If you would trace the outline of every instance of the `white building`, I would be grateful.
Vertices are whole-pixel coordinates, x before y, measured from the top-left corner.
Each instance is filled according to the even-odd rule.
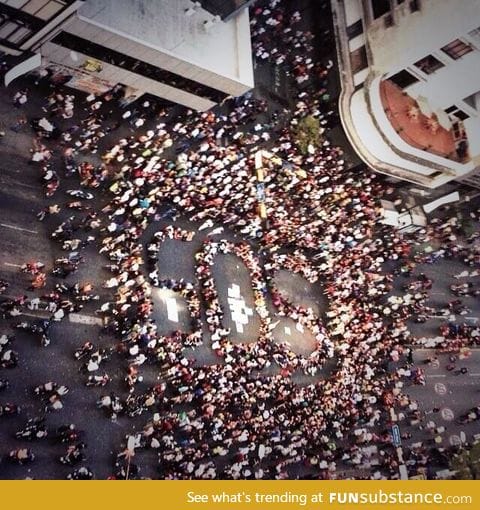
[[[125,85],[127,97],[135,98],[147,93],[199,110],[207,110],[230,95],[238,96],[253,88],[253,72],[248,9],[242,9],[224,20],[202,8],[200,3],[187,0],[87,0],[83,2],[70,2],[74,11],[52,30],[35,38],[36,42],[20,49],[42,55],[42,66],[50,68],[53,73],[68,80],[67,85],[90,92],[102,93],[118,84]],[[3,8],[24,17],[21,6],[22,0],[0,0],[0,15]],[[50,0],[59,3],[66,3],[59,0]]]
[[[390,176],[433,188],[455,179],[475,183],[475,174],[480,172],[480,1],[473,0],[332,0],[332,4],[342,85],[339,107],[343,126],[352,145],[361,158],[372,168]]]
[[[58,28],[75,13],[82,3],[82,0],[0,0],[0,51],[12,55],[19,56],[28,51],[36,44]]]

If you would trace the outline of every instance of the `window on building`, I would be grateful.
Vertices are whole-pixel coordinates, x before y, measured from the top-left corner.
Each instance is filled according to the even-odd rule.
[[[390,12],[391,7],[390,0],[372,0],[372,10],[373,16],[375,19],[380,17],[387,13],[388,12]]]
[[[427,56],[418,61],[413,64],[426,74],[430,74],[445,66],[442,62],[432,55],[427,55]]]
[[[388,28],[394,25],[394,19],[392,14],[390,13],[384,17],[384,19],[385,27]]]
[[[420,0],[410,0],[409,6],[412,13],[415,12],[420,11]]]
[[[469,118],[470,116],[462,110],[455,105],[450,106],[452,107],[447,108],[444,110],[450,117],[454,116],[458,119],[461,120],[465,120]]]
[[[20,9],[20,8],[28,2],[27,0],[7,0],[2,2],[14,8]]]
[[[57,15],[60,11],[64,9],[65,5],[61,2],[55,1],[50,1],[34,14],[35,16],[40,18],[43,20],[48,20]]]
[[[63,10],[69,3],[73,3],[69,0],[8,0],[3,3],[13,8],[20,10],[25,13],[29,14],[45,21],[50,19]]]
[[[44,5],[48,3],[48,0],[28,0],[28,1],[24,3],[20,9],[24,12],[26,12],[33,15],[35,12],[44,7]]]
[[[11,34],[19,28],[19,25],[8,20],[3,20],[0,24],[0,39],[8,39],[9,35]]]
[[[346,32],[349,39],[352,39],[363,33],[363,23],[361,19],[358,20],[358,21],[350,25],[346,28]]]
[[[30,35],[32,31],[25,27],[21,27],[8,37],[8,41],[13,44],[17,45],[21,45]]]
[[[356,50],[350,53],[350,56],[352,72],[354,74],[368,67],[368,62],[365,44]]]
[[[460,39],[456,39],[440,49],[454,60],[455,60],[460,58],[465,55],[473,51],[472,46],[465,42]]]
[[[419,81],[419,79],[407,70],[403,70],[388,78],[398,86],[403,89]]]
[[[462,110],[459,109],[453,113],[454,116],[463,121],[469,118],[470,118],[470,116]]]
[[[0,16],[0,40],[4,43],[9,43],[12,45],[20,45],[32,34],[32,30],[27,26],[18,20],[12,20],[5,16]]]
[[[63,11],[67,6],[72,4],[74,0],[0,0],[0,39],[3,45],[14,48],[20,47],[35,33],[44,28],[49,21]]]

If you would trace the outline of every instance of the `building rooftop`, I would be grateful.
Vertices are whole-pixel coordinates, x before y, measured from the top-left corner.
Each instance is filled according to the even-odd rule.
[[[249,19],[248,8],[227,22],[215,21],[211,14],[202,9],[192,9],[193,4],[188,0],[163,0],[159,1],[143,0],[89,0],[79,10],[79,16],[90,23],[99,26],[202,68],[253,87],[253,71],[251,53]]]
[[[215,15],[219,15],[223,19],[229,18],[231,16],[237,13],[244,7],[252,0],[199,0],[202,7],[209,12]]]

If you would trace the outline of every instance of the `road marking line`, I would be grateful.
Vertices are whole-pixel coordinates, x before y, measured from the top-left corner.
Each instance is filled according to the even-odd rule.
[[[454,415],[453,411],[449,408],[443,408],[441,411],[441,415],[444,421],[451,421],[454,419]]]
[[[227,301],[229,305],[231,318],[235,325],[237,333],[243,333],[244,329],[243,326],[249,325],[249,317],[253,315],[253,310],[246,306],[245,300],[241,294],[241,290],[238,284],[232,284],[227,290]]]
[[[23,311],[17,316],[21,316],[32,317],[39,319],[43,319],[45,318],[40,315]],[[47,317],[48,317],[52,316],[44,310],[37,310],[38,312],[42,312],[47,313]]]
[[[436,383],[434,387],[435,392],[438,394],[442,396],[446,394],[447,393],[447,389],[444,383]]]
[[[446,374],[431,374],[433,375],[427,374],[426,377],[431,378],[442,378],[446,377]]]
[[[0,223],[0,226],[2,226],[6,228],[8,228],[19,231],[23,231],[34,234],[38,234],[38,231],[31,230],[19,227],[13,225],[3,224],[5,223]]]
[[[449,438],[449,442],[451,446],[460,446],[462,443],[460,436],[456,435],[451,435]]]
[[[11,263],[5,262],[4,265],[11,267],[15,267],[20,268],[22,267],[22,265]]]
[[[471,373],[468,375],[475,377],[480,376],[480,373]]]
[[[4,179],[0,179],[0,182],[5,185],[12,185],[19,186],[27,188],[34,190],[38,190],[40,188],[37,186],[23,183],[11,178],[6,178]]]
[[[164,301],[167,308],[167,319],[173,322],[179,322],[178,308],[177,303],[175,298],[171,297],[164,297]]]
[[[70,322],[83,324],[94,325],[103,325],[103,322],[101,318],[81,314],[71,313],[70,315],[69,313],[69,318]]]
[[[16,181],[15,182],[15,186],[19,186],[34,190],[38,190],[39,188],[38,186],[32,185],[27,184]]]

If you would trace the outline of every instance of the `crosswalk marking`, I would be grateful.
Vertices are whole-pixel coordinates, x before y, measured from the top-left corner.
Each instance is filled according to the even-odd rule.
[[[81,314],[71,313],[70,315],[69,313],[69,318],[70,322],[82,324],[93,325],[102,325],[103,323],[102,319],[92,316]]]
[[[167,316],[170,321],[175,322],[179,322],[178,308],[177,303],[175,298],[173,297],[164,296],[164,301],[167,308]]]
[[[440,395],[442,396],[446,394],[447,392],[447,388],[445,384],[441,383],[436,383],[434,387],[435,392]]]
[[[38,231],[34,230],[31,230],[15,226],[16,225],[12,225],[1,223],[0,222],[0,226],[14,230],[27,232],[30,233],[34,234],[38,234]]]
[[[253,310],[246,306],[245,300],[241,294],[239,285],[233,284],[228,288],[227,292],[228,296],[227,300],[230,308],[231,318],[235,325],[236,329],[238,333],[243,333],[244,331],[243,327],[249,323],[249,317],[253,315]]]
[[[443,408],[441,411],[441,415],[444,420],[447,421],[451,421],[454,419],[454,415],[453,411],[449,408]]]
[[[4,265],[10,267],[14,267],[19,268],[23,267],[19,264],[12,263],[6,262],[4,262]]]

